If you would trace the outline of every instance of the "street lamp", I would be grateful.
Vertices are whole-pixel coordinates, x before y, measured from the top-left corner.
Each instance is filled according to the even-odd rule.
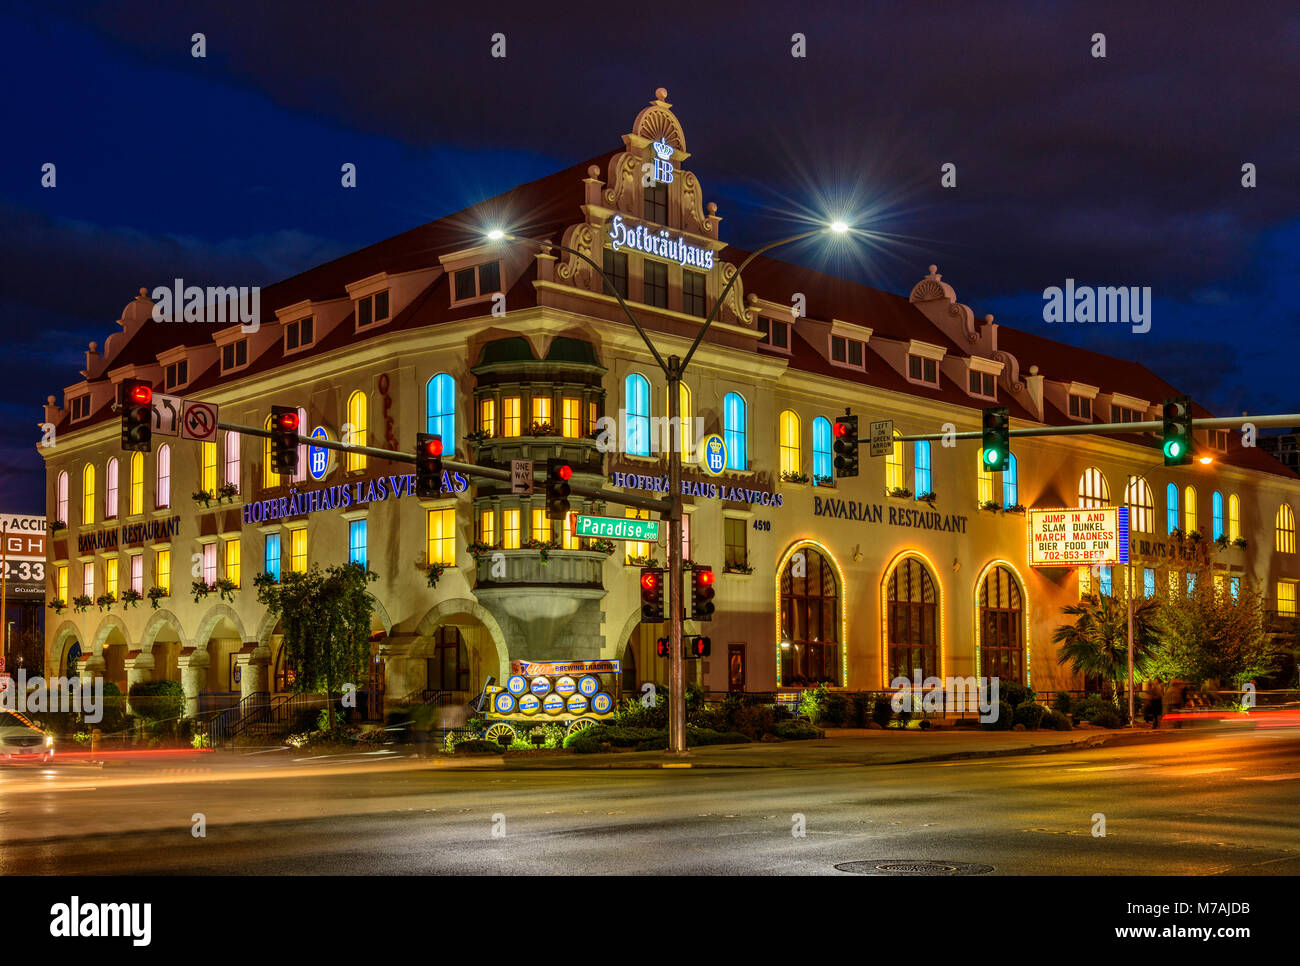
[[[654,345],[638,319],[603,268],[585,253],[552,241],[513,235],[499,228],[488,231],[485,236],[491,241],[521,241],[547,248],[554,248],[581,259],[603,278],[608,293],[614,296],[666,377],[669,403],[669,426],[678,425],[678,445],[669,449],[669,471],[668,558],[670,587],[674,588],[670,598],[669,713],[669,752],[682,755],[686,751],[685,666],[683,647],[682,577],[683,573],[681,480],[682,474],[680,411],[682,378],[690,361],[730,290],[748,265],[757,257],[776,248],[827,233],[843,235],[851,230],[844,220],[835,220],[820,227],[766,244],[747,256],[727,281],[696,335],[684,358],[672,356],[665,360]]]

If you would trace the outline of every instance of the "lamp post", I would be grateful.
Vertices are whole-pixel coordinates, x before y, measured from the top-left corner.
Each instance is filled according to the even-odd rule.
[[[668,396],[669,435],[674,424],[678,427],[677,446],[669,445],[669,464],[668,561],[670,594],[669,721],[669,752],[682,755],[686,750],[685,679],[682,584],[683,569],[681,480],[682,476],[682,446],[686,431],[681,427],[680,394],[684,372],[730,290],[748,265],[757,257],[776,248],[825,233],[844,234],[851,230],[846,223],[838,220],[823,227],[807,231],[766,244],[747,256],[723,287],[684,357],[670,356],[666,361],[651,341],[638,319],[601,266],[585,253],[552,241],[512,235],[499,229],[490,231],[487,236],[492,241],[523,241],[546,248],[554,248],[581,259],[603,279],[606,290],[614,296],[666,377]]]

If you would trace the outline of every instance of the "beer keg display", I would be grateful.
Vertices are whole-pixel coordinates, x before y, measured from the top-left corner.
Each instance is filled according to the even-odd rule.
[[[621,685],[621,662],[616,660],[548,662],[514,661],[504,687],[490,687],[485,717],[495,722],[505,719],[534,720],[540,717],[574,726],[579,722],[593,722],[612,719]]]

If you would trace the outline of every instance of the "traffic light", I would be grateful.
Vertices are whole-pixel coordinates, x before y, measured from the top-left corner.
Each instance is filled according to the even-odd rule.
[[[442,463],[443,447],[441,436],[436,434],[418,433],[416,452],[416,492],[418,497],[424,499],[433,499],[439,497],[442,491],[443,467]]]
[[[571,490],[569,482],[573,472],[571,465],[563,459],[549,459],[548,470],[546,484],[547,515],[550,520],[564,520],[570,511],[569,495]]]
[[[857,477],[859,468],[858,463],[858,423],[856,415],[845,415],[837,418],[833,426],[834,448],[835,457],[834,461],[835,477],[840,478]]]
[[[663,658],[670,657],[670,639],[666,637],[662,637],[657,640],[657,656]]]
[[[712,599],[715,593],[714,583],[715,576],[711,568],[705,567],[695,567],[691,573],[691,605],[689,619],[700,621],[710,621],[715,608]]]
[[[1009,411],[1007,407],[992,407],[983,410],[981,459],[984,472],[1002,472],[1009,461],[1010,448],[1009,429]]]
[[[149,383],[138,379],[123,379],[121,386],[121,450],[126,451],[150,452],[151,447],[152,423],[152,401],[153,391]]]
[[[1191,463],[1193,444],[1191,406],[1190,396],[1179,396],[1166,399],[1163,404],[1163,453],[1165,466],[1179,466]]]
[[[665,619],[663,572],[661,568],[641,568],[640,586],[642,609],[641,622],[646,623],[662,623]]]
[[[687,658],[702,658],[709,657],[711,652],[711,639],[706,636],[692,636],[687,641],[685,650]]]
[[[273,405],[271,425],[272,463],[272,471],[282,476],[294,476],[298,469],[298,442],[299,418],[297,408]]]

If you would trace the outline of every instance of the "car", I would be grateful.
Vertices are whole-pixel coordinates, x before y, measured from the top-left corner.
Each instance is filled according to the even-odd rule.
[[[48,762],[54,755],[54,737],[48,734],[21,714],[13,711],[0,711],[0,759],[19,760],[40,759]]]

